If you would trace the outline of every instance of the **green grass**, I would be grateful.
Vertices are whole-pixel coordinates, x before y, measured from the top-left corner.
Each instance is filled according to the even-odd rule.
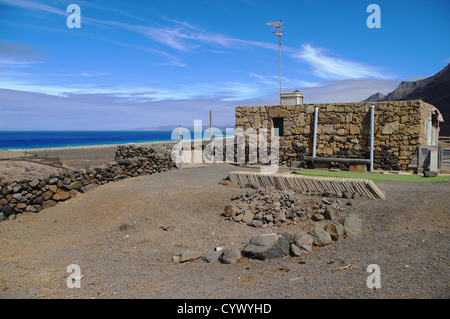
[[[325,170],[304,169],[300,170],[291,172],[295,174],[307,176],[335,177],[344,178],[351,178],[368,179],[372,180],[376,185],[381,181],[410,182],[449,182],[450,176],[425,177],[417,175],[411,175],[389,174],[384,174],[365,172],[360,172],[340,171],[336,172]]]

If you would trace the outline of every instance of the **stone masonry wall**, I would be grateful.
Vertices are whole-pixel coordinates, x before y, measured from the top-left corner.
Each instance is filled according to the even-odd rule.
[[[0,221],[13,217],[17,214],[25,212],[31,212],[36,213],[46,208],[55,206],[59,202],[64,201],[81,193],[87,192],[100,185],[126,178],[157,173],[169,170],[175,166],[169,149],[173,146],[169,145],[166,150],[157,151],[153,148],[148,148],[129,146],[119,146],[116,152],[115,161],[111,162],[100,167],[91,168],[84,170],[69,171],[54,175],[44,176],[37,178],[8,182],[0,182]]]
[[[427,120],[435,107],[420,100],[400,101],[369,103],[355,103],[311,104],[280,106],[236,107],[236,128],[249,128],[273,128],[273,118],[284,118],[284,136],[280,137],[280,164],[287,164],[293,161],[298,161],[312,154],[314,119],[314,108],[319,107],[316,157],[350,158],[370,158],[370,105],[374,105],[374,169],[405,170],[414,156],[419,145],[427,145]]]

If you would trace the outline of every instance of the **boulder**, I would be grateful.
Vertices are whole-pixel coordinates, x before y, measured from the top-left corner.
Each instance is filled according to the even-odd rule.
[[[344,226],[341,224],[335,221],[332,222],[327,224],[324,228],[325,231],[330,234],[331,237],[333,241],[336,241],[344,238]]]
[[[289,254],[290,245],[293,240],[292,235],[286,234],[280,235],[273,233],[263,235],[254,237],[245,246],[242,251],[242,255],[248,258],[264,260],[269,259],[282,257]]]
[[[355,215],[350,215],[345,218],[344,223],[344,231],[346,236],[349,237],[357,235],[361,233],[362,229],[362,221]]]
[[[303,253],[308,253],[312,251],[313,238],[303,231],[300,231],[295,234],[294,238],[294,242],[295,246],[299,248],[302,252]]]
[[[204,261],[208,263],[214,262],[218,261],[222,253],[223,248],[221,247],[217,247],[207,252],[203,258]]]
[[[222,263],[229,264],[237,262],[242,256],[240,250],[234,247],[230,247],[232,248],[225,248],[220,256],[220,260]]]
[[[313,227],[308,233],[313,239],[313,243],[317,246],[324,246],[332,243],[332,239],[329,233],[326,232],[323,228],[319,227]]]
[[[330,220],[334,220],[336,219],[338,215],[337,214],[337,209],[333,207],[327,207],[324,212],[323,214],[324,218]]]

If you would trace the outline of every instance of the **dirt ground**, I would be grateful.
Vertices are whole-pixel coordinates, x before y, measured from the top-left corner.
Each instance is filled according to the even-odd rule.
[[[233,195],[244,193],[249,190],[219,183],[230,171],[245,170],[228,164],[204,166],[127,179],[105,185],[36,214],[26,213],[0,224],[0,298],[188,298],[219,298],[295,299],[312,298],[449,298],[449,269],[450,183],[404,183],[382,182],[378,186],[387,195],[385,200],[352,200],[353,205],[348,207],[349,212],[358,215],[363,222],[363,234],[328,245],[302,257],[286,257],[264,261],[243,258],[235,264],[207,263],[201,259],[184,263],[173,263],[172,255],[186,249],[206,251],[218,246],[243,248],[252,236],[272,232],[293,234],[310,226],[300,223],[273,228],[258,229],[242,224],[225,220],[221,214]],[[367,287],[367,267],[371,264],[379,265],[381,273],[381,289],[374,290]],[[66,268],[72,264],[78,264],[82,276],[81,288],[68,289],[66,279],[71,274]],[[305,203],[315,197],[298,195]]]

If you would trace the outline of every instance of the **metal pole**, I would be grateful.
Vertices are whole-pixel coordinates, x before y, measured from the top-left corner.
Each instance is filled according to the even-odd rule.
[[[282,89],[281,78],[282,80],[281,65],[282,67],[281,60],[281,56],[282,58],[281,51],[281,35],[280,37],[279,43],[280,59],[280,71],[279,69],[280,73],[280,107],[282,104],[282,99],[281,97]]]
[[[374,155],[374,105],[371,105],[370,108],[370,158],[371,162],[370,163],[370,167],[369,171],[371,172],[373,171]]]
[[[210,109],[209,113],[210,119],[210,138],[211,154],[210,152],[211,156],[211,161],[213,161],[213,140],[212,123],[212,112]]]
[[[314,125],[313,142],[312,157],[315,158],[316,154],[316,139],[317,131],[318,113],[318,107],[315,107],[314,116]]]

